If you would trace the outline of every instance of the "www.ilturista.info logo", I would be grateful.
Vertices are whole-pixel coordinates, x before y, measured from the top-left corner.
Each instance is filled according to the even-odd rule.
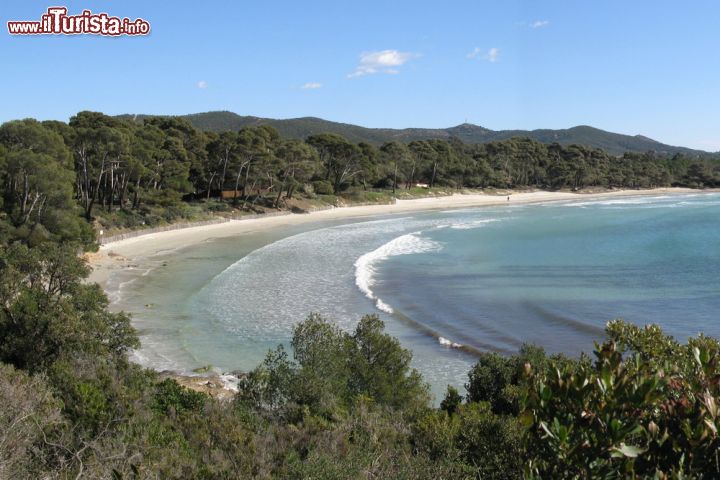
[[[110,16],[106,13],[93,14],[90,10],[84,10],[80,15],[67,15],[67,7],[50,7],[39,21],[7,21],[8,32],[13,35],[19,35],[64,34],[68,35],[87,34],[111,36],[132,35],[148,35],[150,31],[150,24],[141,18],[134,20]]]

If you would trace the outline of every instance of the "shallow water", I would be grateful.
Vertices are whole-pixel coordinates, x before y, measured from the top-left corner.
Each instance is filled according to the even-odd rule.
[[[117,290],[113,306],[131,312],[142,335],[143,347],[136,354],[137,361],[159,369],[189,370],[209,363],[223,370],[251,370],[277,343],[287,343],[294,325],[312,311],[324,314],[349,331],[362,314],[380,314],[390,332],[414,352],[414,363],[439,396],[448,383],[461,386],[478,350],[515,351],[525,342],[539,343],[549,351],[573,354],[592,349],[593,341],[601,339],[606,320],[621,317],[639,324],[656,322],[681,339],[699,332],[720,336],[720,279],[717,274],[720,263],[720,194],[653,196],[421,213],[287,227],[213,241],[139,261],[143,268],[114,275],[108,288]]]

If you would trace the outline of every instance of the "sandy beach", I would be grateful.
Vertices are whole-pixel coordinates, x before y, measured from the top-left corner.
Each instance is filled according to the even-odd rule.
[[[696,190],[681,188],[660,188],[645,190],[619,190],[596,193],[550,192],[545,191],[519,192],[512,193],[508,202],[508,195],[474,194],[457,194],[450,196],[425,198],[409,200],[398,200],[395,204],[389,205],[355,206],[330,209],[303,214],[292,214],[240,220],[232,220],[220,223],[147,234],[106,244],[101,247],[98,252],[86,255],[88,260],[93,269],[88,281],[96,282],[105,288],[107,280],[112,273],[122,269],[132,263],[139,257],[147,257],[161,252],[190,246],[213,239],[227,237],[259,231],[268,228],[327,220],[351,218],[399,213],[504,205],[528,204],[557,201],[582,200],[612,197],[677,194],[699,192]]]

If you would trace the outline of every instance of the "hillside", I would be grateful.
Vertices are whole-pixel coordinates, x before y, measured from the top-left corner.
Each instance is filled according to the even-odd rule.
[[[513,137],[527,137],[544,143],[577,144],[600,148],[612,154],[618,155],[627,152],[642,152],[651,151],[668,154],[682,153],[694,157],[701,157],[712,155],[708,152],[664,144],[641,135],[632,136],[610,132],[588,126],[578,126],[567,129],[509,130],[492,130],[479,126],[466,123],[453,127],[441,129],[408,128],[404,129],[372,128],[330,121],[314,117],[306,117],[290,119],[273,119],[239,115],[229,111],[216,111],[180,116],[191,122],[194,127],[208,131],[217,131],[237,130],[245,126],[258,125],[270,125],[276,128],[282,136],[293,138],[305,138],[310,135],[329,132],[339,134],[353,142],[363,141],[377,145],[394,140],[406,142],[416,140],[457,138],[467,143],[484,143],[503,140]],[[119,116],[122,118],[140,121],[149,115],[128,115]]]

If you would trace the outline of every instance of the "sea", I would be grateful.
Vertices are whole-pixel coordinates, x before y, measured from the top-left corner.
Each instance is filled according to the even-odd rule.
[[[363,315],[376,314],[384,321],[387,331],[413,352],[413,365],[429,383],[436,398],[441,398],[447,384],[462,388],[479,353],[489,351],[512,354],[527,342],[541,346],[548,352],[575,355],[593,350],[595,341],[603,341],[606,322],[618,318],[640,325],[654,323],[682,341],[701,332],[720,337],[720,193],[620,197],[491,207],[380,216],[282,226],[215,240],[145,258],[112,276],[107,286],[113,309],[128,311],[141,335],[142,347],[133,353],[134,360],[154,369],[189,372],[206,365],[219,372],[249,371],[260,363],[268,351],[280,344],[289,345],[294,326],[315,311],[350,333]]]

